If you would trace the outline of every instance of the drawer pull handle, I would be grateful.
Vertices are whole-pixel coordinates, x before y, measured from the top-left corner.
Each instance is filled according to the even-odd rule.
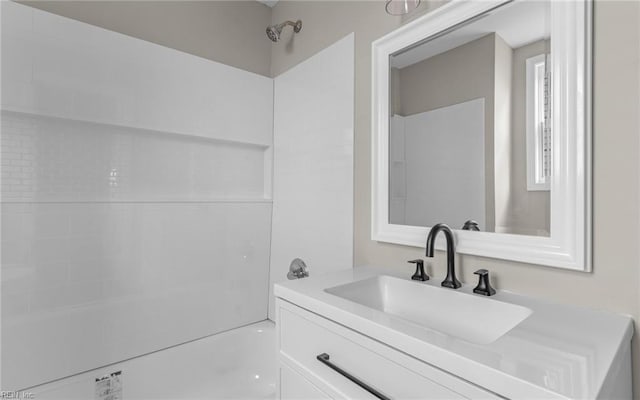
[[[379,399],[384,400],[391,400],[391,398],[385,395],[377,390],[371,386],[365,383],[356,377],[345,371],[330,361],[330,357],[327,353],[323,353],[316,356],[317,360],[318,360],[329,367],[370,393]]]

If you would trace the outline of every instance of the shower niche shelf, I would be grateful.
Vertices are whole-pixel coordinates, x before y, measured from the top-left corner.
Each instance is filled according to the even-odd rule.
[[[8,177],[2,181],[2,201],[67,202],[270,202],[272,150],[270,146],[161,131],[74,120],[3,110],[3,158],[11,164],[2,167]]]

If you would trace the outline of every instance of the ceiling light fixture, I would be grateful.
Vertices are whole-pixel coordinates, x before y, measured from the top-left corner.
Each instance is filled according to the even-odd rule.
[[[387,13],[391,15],[398,16],[407,14],[416,9],[420,5],[420,0],[387,0],[385,8]]]

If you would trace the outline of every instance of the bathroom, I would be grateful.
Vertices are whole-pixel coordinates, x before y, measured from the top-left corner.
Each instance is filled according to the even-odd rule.
[[[325,339],[285,332],[279,317],[294,329],[304,329],[295,314],[356,342],[406,369],[406,376],[421,376],[457,393],[433,391],[435,398],[640,398],[640,348],[637,344],[640,287],[640,1],[575,1],[589,10],[584,37],[559,31],[568,40],[583,40],[584,57],[555,58],[560,67],[576,62],[589,91],[552,102],[576,109],[576,97],[584,96],[585,130],[585,171],[570,183],[583,184],[582,191],[568,191],[571,205],[546,202],[545,224],[514,233],[499,227],[498,194],[480,204],[495,211],[479,222],[480,233],[464,231],[443,212],[464,207],[456,203],[426,223],[400,222],[397,211],[407,219],[409,202],[398,207],[388,150],[378,140],[394,107],[394,76],[383,63],[438,31],[450,31],[455,18],[500,11],[503,1],[479,2],[391,1],[340,1],[2,1],[2,187],[2,230],[0,386],[3,398],[68,399],[157,399],[376,398],[326,365],[318,353],[331,353],[332,361],[390,398],[427,398],[386,383],[364,367],[375,362],[342,359],[329,351],[317,351],[310,368],[279,351],[287,344],[300,354]],[[446,299],[476,286],[478,270],[487,270],[497,297],[468,294],[478,304],[502,301],[534,310],[519,326],[489,345],[475,343],[473,338],[431,334],[390,314],[337,298],[347,279],[373,279],[375,274],[407,279],[406,297],[420,283],[443,292]],[[586,325],[563,323],[574,317],[555,317],[559,339],[538,351],[539,363],[517,364],[513,355],[495,353],[524,338],[539,309],[510,295],[585,316]],[[581,253],[576,264],[541,255],[541,242],[568,229],[555,221],[581,207],[583,217],[572,221]],[[437,235],[435,258],[426,257],[427,225],[450,223],[458,247],[447,255],[443,233]],[[599,321],[611,321],[611,340],[588,348]],[[437,288],[450,270],[448,255],[455,256],[455,271],[463,289]],[[287,280],[293,259],[305,264],[306,278]],[[416,337],[443,351],[439,359],[421,353]],[[429,282],[413,282],[414,260],[422,260]],[[452,151],[444,166],[471,160],[474,153]],[[466,361],[480,362],[480,354],[489,354],[484,375],[464,366]],[[553,176],[551,194],[570,189],[558,184],[571,169]],[[551,364],[550,348],[562,348],[564,364]],[[618,378],[623,384],[615,396],[604,389]],[[417,294],[413,302],[422,310],[434,306]],[[593,369],[592,362],[614,354],[610,364]],[[526,387],[512,382],[525,376],[533,376]],[[280,36],[273,42],[265,31],[269,26]],[[525,153],[513,157],[525,165]]]

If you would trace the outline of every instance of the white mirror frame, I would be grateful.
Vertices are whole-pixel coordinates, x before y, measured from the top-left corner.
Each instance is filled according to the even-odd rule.
[[[587,272],[591,272],[591,132],[592,4],[590,0],[551,1],[551,72],[553,152],[550,209],[551,237],[542,237],[486,232],[455,231],[458,253],[510,260]],[[462,1],[454,0],[377,40],[372,45],[372,240],[424,248],[430,227],[389,224],[389,55],[509,2],[504,0]],[[444,249],[441,240],[436,247]]]

